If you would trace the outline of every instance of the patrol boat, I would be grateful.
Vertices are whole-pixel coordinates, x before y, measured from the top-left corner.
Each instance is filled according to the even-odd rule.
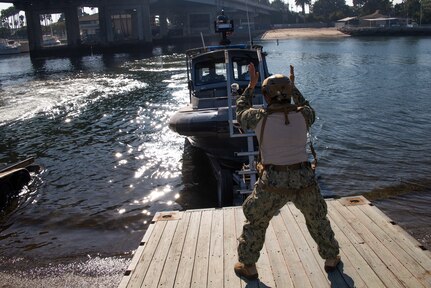
[[[215,21],[215,31],[222,36],[219,45],[203,47],[187,50],[186,55],[187,72],[190,101],[188,105],[180,109],[170,118],[169,125],[170,129],[187,137],[191,145],[202,150],[209,156],[219,182],[219,194],[225,194],[223,198],[231,198],[226,194],[232,178],[230,170],[240,169],[250,156],[251,151],[257,151],[257,142],[254,136],[246,131],[239,131],[235,120],[235,102],[237,97],[247,86],[249,82],[248,66],[251,62],[257,67],[260,74],[260,80],[255,89],[256,93],[253,101],[253,105],[263,105],[263,98],[259,91],[262,82],[269,74],[265,58],[266,54],[262,50],[262,46],[250,44],[232,44],[226,35],[234,31],[233,21],[228,19],[223,12]],[[223,195],[219,195],[219,203],[226,202],[221,199]]]

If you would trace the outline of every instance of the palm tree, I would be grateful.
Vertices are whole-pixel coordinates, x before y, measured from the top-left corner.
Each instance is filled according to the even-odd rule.
[[[305,16],[305,7],[306,5],[310,5],[311,4],[311,0],[295,0],[295,4],[298,6],[301,6],[303,16],[304,14]]]
[[[7,25],[10,29],[12,25],[13,26],[15,22],[15,17],[18,13],[19,15],[20,10],[17,9],[13,6],[11,6],[6,9],[2,10],[1,13],[0,18],[2,19],[2,23],[7,24]]]
[[[23,27],[24,27],[24,22],[25,16],[23,15],[19,15],[20,22],[20,26]]]

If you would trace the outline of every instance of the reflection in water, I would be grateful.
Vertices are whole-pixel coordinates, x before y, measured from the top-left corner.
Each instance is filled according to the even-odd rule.
[[[182,171],[182,180],[184,185],[184,189],[180,198],[176,201],[185,209],[193,209],[217,207],[217,183],[212,171],[211,165],[207,156],[201,150],[194,147],[186,140],[184,145],[184,149]]]

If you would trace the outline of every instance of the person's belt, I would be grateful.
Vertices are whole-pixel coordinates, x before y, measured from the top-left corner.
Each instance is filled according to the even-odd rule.
[[[302,162],[301,162],[289,165],[282,165],[264,164],[265,171],[266,170],[271,170],[279,172],[287,171],[292,170],[297,170],[306,167],[311,167],[311,166],[310,162],[306,161]]]

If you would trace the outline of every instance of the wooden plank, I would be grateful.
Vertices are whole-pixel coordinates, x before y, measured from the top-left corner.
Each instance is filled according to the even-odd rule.
[[[336,209],[332,209],[328,208],[328,214],[337,240],[341,248],[342,263],[346,273],[354,280],[355,287],[367,287],[367,283],[372,283],[372,288],[381,288],[386,287],[374,271],[370,267],[359,251],[356,248],[357,245],[362,245],[364,241],[357,242],[357,239],[348,231],[354,229],[339,213]]]
[[[273,276],[277,287],[282,287],[286,288],[290,287],[294,287],[293,283],[286,265],[285,259],[281,250],[280,244],[276,236],[272,223],[271,222],[267,229],[265,243],[266,241],[266,247],[272,269]]]
[[[119,288],[123,288],[128,287],[129,282],[131,278],[133,271],[135,271],[137,265],[140,259],[146,245],[147,245],[149,238],[152,233],[152,232],[155,225],[154,223],[149,225],[146,232],[137,249],[134,253],[134,255],[122,279],[118,287]]]
[[[182,214],[181,219],[178,224],[174,237],[172,241],[172,245],[169,250],[167,257],[162,274],[159,282],[158,287],[168,288],[174,286],[175,277],[181,257],[184,243],[188,229],[191,214],[190,212],[186,212]]]
[[[416,274],[415,278],[424,285],[431,285],[431,274],[420,265],[415,259],[418,255],[420,251],[413,256],[409,255],[404,249],[404,247],[395,242],[391,235],[387,234],[385,230],[381,229],[373,220],[366,215],[361,206],[357,206],[353,207],[348,207],[349,210],[357,216],[360,220],[376,238],[380,243],[385,246],[400,263],[410,272],[412,276]]]
[[[172,220],[168,221],[158,244],[157,249],[154,254],[151,262],[149,266],[145,277],[140,287],[150,287],[152,288],[157,286],[169,251],[175,232],[179,220]]]
[[[191,285],[190,288],[201,288],[207,286],[208,273],[209,257],[210,245],[209,247],[211,236],[212,216],[213,210],[207,210],[202,212],[201,220],[198,239],[194,265]]]
[[[273,275],[271,266],[270,265],[269,256],[267,252],[267,247],[265,243],[264,246],[261,251],[260,257],[257,264],[257,267],[259,275],[259,280],[262,285],[259,286],[261,287],[276,287],[275,282]]]
[[[265,243],[263,248],[262,248],[258,262],[256,264],[259,275],[259,279],[257,283],[256,287],[276,287],[269,259],[266,248],[266,244]],[[241,207],[236,210],[237,226],[237,237],[239,238],[242,232],[243,226],[246,219],[244,215]],[[253,288],[249,281],[247,288]]]
[[[294,217],[290,209],[289,209],[293,204],[289,203],[281,209],[281,213],[280,214],[286,224],[293,243],[307,275],[313,287],[325,287],[329,286],[329,281],[328,281],[326,273],[322,273],[320,266],[323,264],[317,262],[306,239]],[[291,207],[295,209],[297,208]]]
[[[420,248],[421,244],[413,237],[409,234],[401,227],[398,225],[394,225],[392,220],[380,210],[376,206],[365,205],[360,209],[371,219],[383,230],[397,243],[423,267],[426,271],[431,271],[431,251],[427,250],[423,250]]]
[[[197,242],[201,217],[201,211],[194,211],[191,216],[186,237],[184,244],[179,266],[177,272],[175,283],[175,288],[181,288],[190,287],[193,270]]]
[[[297,252],[294,247],[292,237],[296,237],[294,235],[290,235],[285,223],[282,218],[278,215],[273,218],[271,222],[273,228],[276,236],[281,247],[281,252],[284,257],[286,265],[290,274],[294,287],[312,287],[311,283],[306,274],[304,268]]]
[[[424,278],[424,282],[427,286],[431,287],[429,277],[431,269],[431,251],[422,249],[421,245],[418,241],[399,226],[394,223],[391,219],[375,206],[364,206],[363,209],[365,214],[369,217],[383,230],[390,235],[393,240],[397,243],[418,263],[426,270],[428,274]]]
[[[340,253],[341,261],[337,268],[341,274],[341,276],[346,284],[347,287],[363,288],[368,287],[364,281],[355,270],[353,267],[355,267],[354,265],[346,255],[342,249],[340,249]],[[331,276],[328,276],[331,282],[332,284],[331,277]],[[373,286],[373,287],[374,288],[379,286]]]
[[[315,272],[319,272],[329,281],[331,286],[338,287],[348,287],[348,285],[344,279],[342,274],[337,270],[329,274],[328,275],[324,269],[324,261],[321,257],[318,252],[318,247],[316,243],[310,234],[306,226],[305,219],[301,212],[292,204],[294,203],[289,203],[288,207],[290,211],[298,225],[302,233],[305,240],[308,245],[316,263],[318,263],[317,267]]]
[[[348,241],[343,243],[346,244],[346,248],[343,248],[343,246],[338,239],[336,235],[335,235],[335,239],[339,242],[340,248],[341,263],[338,265],[337,269],[340,274],[339,274],[344,281],[348,287],[367,287],[364,281],[357,272],[355,268],[355,264],[351,263],[350,259],[346,255],[345,251],[342,250],[347,250],[347,246],[351,249],[355,249],[353,245],[351,245],[350,241],[346,238],[344,238]],[[328,213],[327,215],[328,219],[331,223],[331,226],[335,234],[338,227],[336,222],[332,219],[328,208]],[[379,279],[370,268],[368,272],[372,273],[377,281],[376,287],[379,287],[379,280],[383,288],[384,286]],[[340,225],[344,226],[349,225],[346,221],[341,221]],[[366,265],[366,263],[362,258],[362,263]],[[343,229],[340,229],[340,233],[342,234]],[[334,201],[336,200],[330,199],[329,201]],[[356,256],[360,256],[359,254],[353,255]],[[374,277],[372,276],[366,276],[369,277]]]
[[[357,243],[355,247],[380,279],[384,283],[386,287],[395,288],[399,288],[404,287],[395,275],[390,271],[386,265],[372,247],[370,247],[374,244],[369,242],[362,234],[358,232],[358,226],[361,226],[361,224],[357,218],[353,215],[343,206],[336,201],[328,202],[328,209],[333,209],[340,213],[341,217],[342,217],[350,224],[344,232],[349,235],[356,234],[360,234],[360,238],[364,239],[364,243]]]
[[[371,245],[370,246],[381,259],[394,274],[398,279],[398,280],[402,282],[404,286],[417,288],[424,287],[400,261],[394,255],[385,245],[385,243],[383,243],[372,233],[371,228],[367,224],[371,223],[365,223],[361,221],[360,213],[352,213],[352,210],[356,207],[352,206],[348,206],[348,212],[355,216],[359,223],[356,224],[356,228],[359,234],[363,234],[363,238],[367,239]],[[334,204],[341,206],[341,204],[337,201],[333,201],[338,203]]]
[[[236,239],[238,239],[241,235],[242,234],[245,217],[243,213],[242,208],[236,207],[235,210],[235,229]],[[249,281],[246,284],[242,278],[240,282],[240,287],[244,288],[245,287],[250,288],[259,287],[254,283],[258,283],[258,279],[257,281]],[[237,253],[238,242],[237,240],[236,245],[236,251]],[[238,256],[237,259],[238,261]]]
[[[224,227],[224,253],[225,257],[224,266],[224,287],[234,288],[241,287],[240,279],[235,275],[233,267],[237,261],[237,250],[236,227],[235,212],[235,208],[223,208],[224,214],[224,221],[223,219]]]
[[[223,210],[219,209],[213,211],[213,216],[211,229],[210,250],[209,260],[208,275],[208,279],[207,288],[218,288],[223,287],[224,276],[223,273],[223,255],[224,257],[223,248],[223,241],[224,243],[223,234]]]
[[[146,245],[144,250],[135,269],[132,273],[131,279],[130,279],[128,287],[140,287],[146,275],[149,266],[150,266],[153,256],[156,251],[157,247],[166,225],[168,221],[161,221],[156,224],[150,236],[148,241],[148,245]]]

